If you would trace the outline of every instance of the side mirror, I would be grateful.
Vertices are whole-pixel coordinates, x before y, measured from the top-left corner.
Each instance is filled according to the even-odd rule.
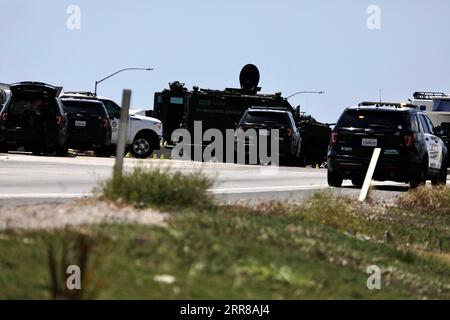
[[[434,134],[439,137],[443,136],[443,130],[441,126],[436,126],[434,129]]]

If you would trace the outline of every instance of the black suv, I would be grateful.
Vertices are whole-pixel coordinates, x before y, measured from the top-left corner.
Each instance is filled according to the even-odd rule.
[[[362,186],[374,148],[381,148],[382,150],[374,175],[374,179],[380,181],[392,181],[410,183],[412,189],[429,180],[434,184],[445,184],[447,175],[447,149],[426,114],[420,111],[417,106],[393,103],[378,103],[364,102],[355,107],[349,107],[343,113],[332,132],[328,155],[328,185],[340,188],[344,179],[351,179],[353,184],[358,187]]]
[[[22,147],[36,155],[53,153],[54,151],[58,155],[63,156],[67,154],[67,119],[58,98],[61,88],[38,82],[20,82],[22,83],[11,84],[9,88],[11,95],[5,103],[0,113],[0,152],[6,152]]]
[[[69,135],[68,144],[71,148],[85,150],[94,150],[97,156],[106,157],[110,157],[111,133],[111,128],[108,114],[104,105],[101,101],[84,99],[68,98],[60,98],[69,123]]]
[[[254,150],[258,150],[259,142],[259,137],[263,136],[263,135],[268,137],[267,141],[269,142],[268,150],[272,153],[277,150],[270,150],[270,137],[272,129],[279,129],[279,159],[284,163],[290,165],[295,165],[299,160],[301,141],[300,132],[296,125],[291,112],[284,109],[279,109],[267,107],[253,107],[246,110],[240,120],[237,127],[245,132],[250,129],[254,129],[257,135],[257,140],[252,140],[246,137],[244,147],[245,145],[246,154],[254,146]]]

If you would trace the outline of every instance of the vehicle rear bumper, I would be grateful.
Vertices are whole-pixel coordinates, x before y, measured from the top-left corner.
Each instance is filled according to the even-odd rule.
[[[374,180],[386,181],[387,180],[406,182],[412,177],[417,176],[420,172],[422,168],[420,163],[403,158],[388,158],[381,156],[377,164],[374,175]],[[334,156],[328,157],[328,170],[340,172],[338,173],[345,178],[349,178],[357,176],[364,176],[367,172],[370,161],[370,158],[362,158],[351,156]]]
[[[102,136],[93,138],[92,136],[82,135],[70,135],[68,141],[68,146],[72,148],[78,148],[82,149],[91,148],[96,148],[110,146],[111,144],[111,138]]]
[[[275,155],[277,152],[279,157],[282,157],[294,155],[292,149],[291,144],[288,142],[279,141],[279,145],[278,150],[271,150],[270,142],[268,145],[266,150],[267,150],[268,155]],[[248,157],[249,153],[255,150],[259,153],[259,145],[254,143],[248,142],[243,143],[245,155]],[[235,144],[234,149],[236,153],[239,149],[239,147],[237,142],[235,142]]]
[[[0,127],[0,142],[7,145],[13,145],[22,147],[29,148],[35,147],[39,145],[47,147],[60,146],[64,145],[67,140],[67,136],[60,132],[50,131],[46,132],[36,131],[24,132],[3,127]]]

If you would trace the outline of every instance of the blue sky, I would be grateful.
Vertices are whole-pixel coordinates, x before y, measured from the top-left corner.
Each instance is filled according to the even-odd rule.
[[[271,1],[256,0],[238,1],[195,0],[185,1],[112,1],[0,0],[0,82],[13,82],[25,80],[36,80],[64,86],[66,90],[93,90],[94,81],[122,67],[154,67],[156,71],[123,73],[99,85],[99,94],[111,97],[120,102],[122,88],[133,89],[133,107],[153,107],[153,93],[167,87],[168,82],[178,80],[186,83],[188,87],[197,86],[216,89],[239,86],[239,72],[244,64],[253,63],[259,67],[261,74],[260,85],[266,93],[281,91],[286,95],[301,90],[325,90],[325,95],[297,96],[290,101],[294,105],[301,104],[304,110],[323,121],[334,122],[345,107],[366,100],[378,100],[381,87],[383,100],[404,101],[416,90],[432,90],[450,92],[450,42],[448,37],[450,28],[450,0],[413,1],[399,0],[334,0],[298,1],[291,0]],[[366,23],[369,16],[366,12],[368,5],[378,5],[381,10],[381,30],[368,30]],[[78,5],[81,10],[81,30],[69,30],[65,24],[70,15],[66,13],[68,5]]]

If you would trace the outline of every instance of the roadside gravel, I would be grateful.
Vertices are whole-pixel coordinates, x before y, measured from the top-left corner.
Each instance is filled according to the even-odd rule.
[[[27,205],[8,207],[0,207],[0,231],[5,230],[25,230],[60,229],[71,226],[107,223],[134,223],[152,225],[165,226],[165,221],[169,215],[150,209],[144,210],[140,210],[127,206],[119,206],[115,204],[101,201],[94,199],[85,199],[61,203],[56,203]]]

